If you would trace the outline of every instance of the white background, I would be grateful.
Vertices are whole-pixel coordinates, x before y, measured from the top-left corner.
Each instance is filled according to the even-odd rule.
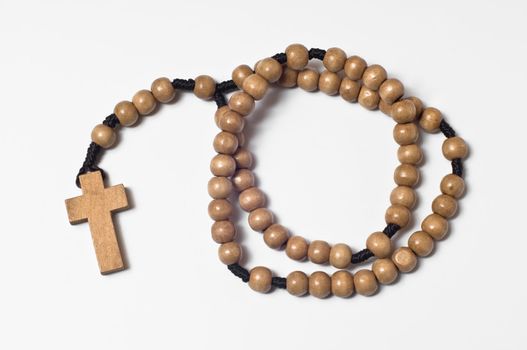
[[[526,347],[526,184],[525,156],[527,55],[525,3],[520,1],[290,2],[283,1],[235,2],[86,1],[0,1],[1,190],[0,195],[0,349],[321,349],[353,348],[370,349],[518,349]],[[233,68],[282,51],[293,41],[325,49],[335,45],[385,67],[390,75],[404,81],[408,92],[441,109],[447,119],[471,147],[466,164],[467,190],[449,235],[429,258],[421,259],[417,270],[370,298],[355,296],[350,299],[295,298],[280,290],[264,296],[250,290],[218,261],[206,209],[209,199],[206,190],[212,148],[214,103],[201,101],[188,92],[135,127],[121,130],[117,147],[106,153],[100,165],[109,173],[109,184],[125,183],[134,208],[116,216],[129,269],[106,277],[99,275],[87,225],[69,226],[63,199],[79,195],[73,179],[83,160],[92,127],[113,111],[114,103],[130,97],[159,76],[188,78],[207,73],[220,81],[228,79]],[[393,121],[382,114],[318,93],[279,89],[271,91],[248,121],[249,148],[255,153],[257,178],[279,220],[297,234],[362,248],[369,233],[382,228],[398,149],[391,136]],[[396,246],[402,245],[428,212],[441,178],[451,169],[439,152],[443,136],[426,134],[422,137],[426,157],[413,226],[397,235]],[[267,249],[260,235],[248,229],[245,214],[239,214],[239,231],[246,253],[245,266],[266,265],[282,277],[296,268],[311,272],[321,267],[289,260],[284,253]]]

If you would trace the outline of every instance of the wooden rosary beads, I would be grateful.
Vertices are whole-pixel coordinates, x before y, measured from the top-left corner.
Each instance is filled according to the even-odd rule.
[[[434,242],[443,238],[448,230],[448,220],[457,212],[457,200],[464,192],[462,160],[468,153],[466,144],[443,119],[440,111],[432,107],[425,108],[417,97],[404,97],[404,85],[397,79],[389,78],[385,69],[378,64],[368,65],[365,60],[357,56],[348,57],[344,51],[338,48],[309,50],[300,44],[294,44],[287,47],[285,52],[258,61],[253,69],[246,65],[238,66],[232,73],[232,80],[217,84],[211,77],[203,76],[188,80],[160,78],[154,81],[150,90],[140,90],[130,102],[124,101],[117,104],[112,115],[94,128],[86,159],[78,174],[84,195],[66,201],[70,222],[75,223],[88,218],[102,274],[112,272],[123,268],[115,235],[109,214],[113,211],[127,207],[122,185],[106,189],[102,186],[102,171],[95,164],[101,148],[110,148],[116,140],[114,129],[117,125],[129,126],[135,123],[139,116],[151,113],[158,102],[165,103],[173,99],[177,90],[193,90],[196,96],[203,99],[214,99],[218,106],[215,116],[215,123],[221,130],[214,139],[213,146],[218,154],[211,160],[210,169],[213,175],[208,184],[208,191],[212,199],[208,208],[209,215],[214,221],[211,230],[213,240],[219,244],[219,257],[229,270],[248,284],[253,290],[266,293],[274,287],[287,289],[290,294],[300,296],[308,293],[322,299],[332,294],[342,297],[349,297],[355,292],[368,296],[376,292],[379,284],[392,284],[400,272],[405,273],[415,269],[418,257],[428,256],[434,248]],[[369,110],[379,109],[397,122],[392,135],[399,146],[397,156],[401,164],[395,169],[394,180],[397,186],[390,194],[391,205],[385,212],[386,228],[370,234],[366,242],[366,248],[355,252],[344,242],[332,246],[322,239],[309,242],[301,236],[290,235],[288,229],[275,221],[273,213],[266,207],[266,196],[255,184],[255,175],[252,170],[252,154],[244,147],[245,139],[243,132],[246,120],[255,107],[255,101],[263,99],[269,87],[273,82],[288,88],[297,86],[307,91],[319,90],[329,95],[340,95],[345,101],[358,103]],[[408,246],[392,250],[391,237],[400,229],[408,225],[417,198],[413,188],[419,181],[419,165],[424,155],[417,143],[419,131],[418,125],[429,134],[440,130],[447,138],[442,147],[443,156],[452,162],[452,174],[445,175],[440,185],[441,194],[432,201],[432,213],[423,220],[420,231],[414,232],[408,240]],[[236,227],[230,219],[234,209],[229,199],[235,191],[238,195],[238,202],[242,210],[249,213],[249,225],[253,230],[263,233],[264,242],[273,249],[285,248],[287,257],[299,261],[307,259],[316,264],[330,264],[340,270],[331,275],[318,271],[308,276],[300,271],[294,271],[285,278],[273,276],[269,268],[258,266],[249,271],[239,265],[242,254],[242,247],[236,241]],[[353,274],[346,270],[350,265],[365,261],[375,256],[371,270],[362,269]],[[306,66],[312,58],[322,60],[325,70],[321,73]],[[223,94],[238,89],[242,90],[232,94],[227,103]],[[88,185],[95,181],[97,186]]]

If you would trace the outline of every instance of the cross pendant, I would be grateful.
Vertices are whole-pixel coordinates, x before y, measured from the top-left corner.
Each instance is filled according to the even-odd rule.
[[[124,186],[122,184],[107,188],[104,187],[101,171],[97,171],[84,174],[79,177],[83,195],[65,200],[69,220],[71,224],[76,224],[88,221],[101,274],[107,274],[125,269],[121,254],[112,218],[112,212],[119,210],[128,208],[128,203]]]

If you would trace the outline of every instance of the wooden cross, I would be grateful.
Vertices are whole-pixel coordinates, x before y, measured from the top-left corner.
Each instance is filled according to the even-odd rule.
[[[80,180],[83,195],[65,200],[70,224],[76,224],[88,221],[101,274],[106,274],[124,269],[124,266],[119,247],[112,219],[112,212],[122,209],[129,208],[124,186],[122,184],[104,189],[104,185],[101,172],[97,171],[81,175]]]

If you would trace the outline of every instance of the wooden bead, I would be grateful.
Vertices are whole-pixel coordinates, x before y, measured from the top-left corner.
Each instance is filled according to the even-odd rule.
[[[372,271],[365,269],[361,269],[355,273],[354,278],[354,284],[356,292],[361,295],[367,296],[371,296],[376,292],[378,288],[378,284],[375,276]]]
[[[386,211],[385,216],[385,220],[387,224],[396,224],[401,227],[407,226],[411,218],[411,214],[409,209],[401,205],[391,205]]]
[[[288,239],[286,247],[286,255],[291,259],[299,261],[304,260],[308,253],[309,245],[305,239],[300,236],[293,236]]]
[[[360,90],[360,83],[351,79],[347,77],[346,77],[344,78],[343,78],[340,85],[339,92],[340,96],[345,100],[349,102],[355,102],[357,101]]]
[[[238,113],[243,116],[247,115],[251,113],[255,106],[255,102],[253,98],[248,94],[242,91],[234,93],[229,99],[228,105],[230,109]]]
[[[411,144],[416,143],[419,137],[419,131],[415,123],[399,123],[395,125],[393,132],[393,136],[396,142],[400,145],[407,145]]]
[[[245,122],[242,116],[236,112],[230,110],[225,112],[220,116],[218,121],[218,125],[221,130],[233,133],[238,133],[242,131],[244,127]]]
[[[326,242],[321,240],[314,240],[309,246],[308,253],[308,257],[311,262],[319,264],[323,264],[328,262],[330,254],[331,249],[330,245]]]
[[[414,96],[412,96],[405,99],[411,101],[414,105],[416,109],[416,116],[418,120],[421,116],[423,111],[424,106],[422,101],[418,98]]]
[[[392,105],[387,103],[381,99],[380,98],[378,107],[380,111],[386,115],[391,117]]]
[[[212,177],[208,183],[208,192],[211,197],[215,199],[224,199],[229,197],[233,190],[233,186],[231,180],[226,177]]]
[[[282,74],[282,65],[276,60],[272,58],[265,58],[259,62],[256,67],[256,73],[257,73],[268,81],[268,82],[273,83],[279,80]]]
[[[379,94],[382,100],[389,104],[392,104],[404,95],[404,86],[399,80],[395,79],[387,79],[380,85],[379,90]]]
[[[372,265],[372,270],[378,282],[381,284],[387,285],[393,283],[397,279],[398,275],[398,270],[396,266],[391,259],[385,258],[383,259],[377,259]]]
[[[245,145],[246,139],[245,134],[242,132],[238,133],[237,134],[238,139],[239,147],[243,147]]]
[[[449,195],[441,194],[434,199],[432,203],[432,211],[436,214],[440,215],[445,218],[450,218],[454,216],[457,211],[457,200]]]
[[[211,227],[211,235],[213,240],[217,243],[225,243],[233,241],[236,235],[236,230],[234,224],[229,220],[224,220],[220,221],[215,221]]]
[[[247,169],[238,169],[234,174],[232,178],[232,182],[234,186],[235,189],[239,192],[241,192],[254,186],[255,182],[255,178],[253,172]]]
[[[116,138],[116,134],[113,129],[108,126],[103,124],[100,124],[95,126],[91,133],[91,137],[92,141],[98,145],[103,148],[109,148],[115,144]]]
[[[444,237],[448,231],[448,221],[440,215],[436,214],[429,214],[423,221],[420,228],[431,236],[436,240],[440,240],[444,238]]]
[[[408,241],[408,245],[411,250],[418,256],[423,257],[430,255],[434,248],[434,244],[435,244],[433,239],[430,235],[423,231],[416,231],[409,237]]]
[[[300,44],[291,44],[286,48],[285,52],[287,60],[287,66],[290,68],[298,71],[303,69],[308,64],[309,58],[309,53],[306,47]]]
[[[319,90],[329,95],[334,95],[338,93],[341,81],[341,78],[335,73],[326,70],[321,73],[319,78],[318,85]]]
[[[234,82],[238,87],[238,88],[242,89],[243,82],[246,78],[252,74],[253,74],[253,70],[247,65],[240,65],[234,69],[231,75],[232,79]]]
[[[346,268],[350,265],[352,256],[352,252],[350,248],[347,244],[339,243],[331,247],[329,259],[330,264],[335,267],[341,269]]]
[[[416,144],[411,144],[409,145],[400,146],[397,153],[398,160],[402,163],[415,165],[420,164],[423,158],[423,154],[421,148]]]
[[[446,159],[451,160],[460,158],[461,159],[466,157],[468,153],[468,148],[465,142],[462,138],[455,136],[457,137],[452,137],[448,138],[443,142],[442,149],[443,154]]]
[[[375,91],[378,90],[381,85],[387,78],[387,73],[385,69],[381,66],[377,64],[375,64],[366,68],[364,72],[362,77],[362,81],[363,85],[370,89]]]
[[[343,270],[334,273],[331,277],[331,290],[333,295],[344,298],[350,297],[353,294],[354,290],[353,276],[350,272]]]
[[[265,228],[264,235],[264,241],[270,248],[277,249],[281,248],[287,241],[289,237],[289,231],[283,226],[279,224],[273,224],[266,229]]]
[[[267,91],[268,87],[268,82],[264,78],[257,74],[252,74],[247,77],[244,81],[242,86],[244,91],[250,95],[256,100],[262,99]]]
[[[359,104],[363,107],[369,110],[373,110],[377,108],[380,100],[380,98],[379,94],[375,91],[365,86],[362,86],[359,93],[358,100]]]
[[[309,92],[317,90],[319,81],[319,74],[317,71],[310,69],[305,69],[299,72],[298,71],[297,80],[297,85],[302,89]]]
[[[234,160],[231,156],[222,154],[217,154],[219,155],[214,156],[210,164],[210,169],[212,173],[216,176],[223,176],[228,177],[233,175],[236,169],[236,164]]]
[[[331,293],[331,279],[327,273],[320,271],[316,271],[309,276],[309,293],[313,296],[322,299],[328,297]]]
[[[153,112],[157,104],[156,100],[152,94],[149,90],[140,90],[133,96],[132,101],[133,104],[137,110],[141,115],[147,115]]]
[[[162,77],[153,81],[151,85],[151,91],[156,100],[162,103],[167,103],[173,100],[176,93],[171,81],[167,77]]]
[[[408,123],[413,122],[416,118],[416,110],[415,106],[411,101],[407,100],[402,100],[393,104],[391,111],[391,115],[394,120],[398,123]]]
[[[256,231],[262,232],[271,226],[274,222],[274,217],[273,213],[269,210],[265,208],[258,208],[252,211],[251,211],[248,217],[249,226]]]
[[[286,88],[290,88],[295,87],[297,83],[298,71],[292,69],[288,67],[285,67],[281,76],[278,82],[279,85]]]
[[[309,280],[308,276],[304,273],[300,271],[295,271],[290,273],[287,277],[286,282],[286,286],[287,290],[291,295],[296,296],[301,296],[305,295],[308,291],[309,285]]]
[[[206,100],[211,99],[214,95],[216,88],[216,83],[213,78],[207,75],[201,75],[195,78],[195,84],[193,92],[198,98]]]
[[[209,203],[208,210],[209,215],[214,221],[219,221],[228,219],[233,213],[233,209],[232,205],[228,200],[224,199],[214,199]]]
[[[347,59],[346,53],[340,48],[332,47],[327,50],[325,56],[324,54],[323,63],[324,67],[329,71],[334,72],[338,72],[344,68],[345,63]]]
[[[396,184],[403,186],[407,186],[412,187],[416,185],[419,181],[420,176],[419,171],[415,166],[408,164],[401,164],[395,169],[394,176],[394,180]]]
[[[432,107],[428,107],[423,110],[420,117],[419,122],[420,126],[427,132],[432,133],[439,131],[439,128],[442,120],[442,116],[441,112],[437,109]]]
[[[410,248],[406,247],[401,247],[394,251],[392,256],[392,260],[397,267],[400,272],[406,273],[410,272],[414,270],[417,264],[417,257]]]
[[[228,243],[221,244],[218,249],[218,254],[221,262],[227,265],[231,265],[240,261],[242,253],[242,250],[239,244],[235,242],[226,242]]]
[[[231,111],[229,107],[227,106],[222,106],[217,109],[214,116],[214,121],[217,126],[220,127],[219,124],[219,120],[226,112]]]
[[[213,141],[213,147],[216,152],[224,154],[234,154],[238,148],[238,139],[236,135],[229,132],[222,131],[216,135]]]
[[[401,205],[409,209],[411,209],[415,206],[417,199],[416,193],[412,188],[405,186],[398,186],[391,191],[390,197],[390,201],[392,205]]]
[[[391,255],[392,250],[392,246],[391,239],[387,235],[382,232],[375,232],[370,234],[366,242],[366,247],[378,258],[385,258]]]
[[[272,272],[266,267],[259,266],[253,268],[250,272],[249,282],[248,283],[251,289],[258,292],[262,293],[266,293],[270,291],[272,286]]]
[[[266,201],[265,196],[261,190],[256,187],[252,187],[242,191],[239,196],[239,204],[241,208],[245,211],[249,212],[256,209],[264,206]]]
[[[246,168],[250,168],[252,167],[253,159],[251,152],[244,148],[239,147],[235,154],[233,156],[236,162],[237,168],[241,169]]]
[[[361,79],[366,68],[367,64],[365,60],[358,56],[350,56],[346,61],[344,67],[344,71],[346,76],[350,79],[356,81]]]
[[[135,107],[132,102],[126,101],[121,101],[116,105],[114,109],[114,113],[118,119],[120,124],[123,126],[130,126],[134,125],[137,121],[139,117],[138,111]]]
[[[464,179],[454,174],[447,174],[442,180],[440,184],[440,189],[443,194],[449,195],[455,198],[460,198],[464,192],[465,186]]]

